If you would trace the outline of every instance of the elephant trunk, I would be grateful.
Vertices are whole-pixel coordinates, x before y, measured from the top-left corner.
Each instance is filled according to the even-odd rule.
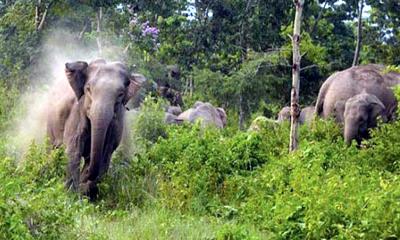
[[[94,182],[99,179],[100,170],[104,161],[104,151],[105,143],[107,132],[113,117],[113,107],[105,106],[100,104],[92,107],[91,116],[91,142],[90,159],[90,163],[87,174],[87,180]]]
[[[358,131],[359,130],[356,124],[349,122],[345,121],[344,128],[344,138],[347,145],[350,145],[353,139],[355,139],[359,142]]]

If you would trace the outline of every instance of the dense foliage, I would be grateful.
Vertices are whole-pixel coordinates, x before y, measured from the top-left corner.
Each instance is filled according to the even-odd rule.
[[[301,148],[296,154],[287,154],[288,134],[288,124],[278,125],[272,122],[263,125],[256,130],[244,132],[212,129],[201,129],[199,125],[169,127],[160,132],[156,143],[148,145],[149,139],[154,139],[155,135],[146,138],[148,130],[157,125],[132,125],[133,130],[144,127],[148,129],[137,133],[134,144],[143,148],[128,156],[119,153],[114,156],[112,168],[100,188],[102,200],[93,205],[80,200],[62,189],[66,159],[62,149],[47,153],[45,145],[32,144],[24,158],[17,164],[15,159],[5,154],[1,156],[0,208],[1,212],[0,232],[3,239],[46,239],[82,237],[90,239],[109,238],[119,239],[116,234],[127,237],[122,230],[128,228],[130,233],[134,232],[147,239],[157,236],[164,238],[182,237],[222,239],[310,239],[333,238],[345,239],[354,238],[374,239],[395,237],[400,235],[399,200],[400,195],[399,182],[399,122],[383,125],[373,132],[373,139],[366,141],[361,149],[345,146],[338,125],[328,121],[316,121],[311,128],[301,128]],[[136,118],[157,122],[158,104],[146,99],[145,110]],[[147,229],[154,224],[161,224],[151,230]]]
[[[238,122],[242,127],[258,116],[274,117],[280,108],[289,102],[291,71],[291,32],[294,13],[291,0],[208,0],[124,1],[120,0],[76,1],[45,0],[39,1],[8,0],[0,3],[0,239],[297,239],[396,239],[400,237],[400,121],[382,124],[372,132],[372,138],[358,147],[344,145],[340,127],[329,121],[317,121],[310,126],[302,126],[300,134],[300,148],[295,154],[288,154],[289,128],[287,124],[278,125],[272,120],[257,120],[248,131],[238,131]],[[23,140],[15,133],[34,126],[29,112],[41,107],[23,96],[39,90],[46,93],[49,83],[63,71],[54,73],[65,61],[80,58],[88,60],[96,57],[125,61],[131,70],[143,73],[149,80],[133,106],[137,108],[142,100],[139,111],[132,110],[127,113],[129,135],[124,138],[123,144],[114,155],[109,172],[101,183],[99,200],[93,204],[64,189],[66,159],[63,149],[51,150],[45,140],[33,141],[22,150],[15,143]],[[351,66],[355,47],[356,21],[359,1],[311,0],[305,4],[302,41],[301,102],[302,106],[314,103],[319,87],[329,74]],[[400,6],[397,0],[377,1],[365,0],[367,14],[363,15],[363,41],[360,59],[362,63],[382,63],[390,66],[390,70],[397,71],[400,63],[399,32]],[[228,114],[228,126],[225,130],[203,129],[198,125],[167,126],[163,123],[165,102],[156,97],[155,85],[167,83],[181,91],[187,108],[197,100],[207,101],[225,108]],[[181,73],[179,77],[171,76],[168,68],[177,64]],[[26,124],[21,130],[16,122]]]

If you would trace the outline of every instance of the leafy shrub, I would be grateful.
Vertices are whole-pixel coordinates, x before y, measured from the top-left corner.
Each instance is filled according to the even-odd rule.
[[[66,158],[62,149],[49,152],[46,144],[40,145],[32,144],[28,152],[24,161],[17,165],[15,159],[4,157],[0,157],[0,239],[69,239],[77,237],[77,233],[74,229],[76,217],[85,212],[89,214],[90,206],[86,202],[79,203],[65,191],[62,181],[64,179],[65,165]]]
[[[156,102],[154,98],[146,97],[137,116],[134,118],[133,125],[133,130],[132,135],[135,139],[135,143],[143,142],[144,143],[152,143],[156,142],[159,137],[166,135],[166,127],[164,123],[164,117],[163,102],[161,101]]]

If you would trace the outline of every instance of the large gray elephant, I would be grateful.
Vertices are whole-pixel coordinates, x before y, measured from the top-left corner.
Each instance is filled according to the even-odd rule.
[[[381,74],[386,84],[387,84],[391,87],[395,86],[400,84],[400,73],[389,69],[385,66],[380,64],[370,64],[363,67],[373,69]]]
[[[397,104],[395,96],[383,76],[377,65],[364,65],[350,68],[340,72],[335,73],[326,80],[320,89],[315,110],[317,115],[323,118],[333,117],[339,123],[346,123],[345,119],[346,103],[351,98],[362,93],[373,95],[382,103],[385,108],[381,114],[385,120],[389,120],[393,118]]]
[[[176,119],[178,122],[187,121],[193,123],[197,120],[201,119],[203,127],[207,126],[212,125],[218,128],[224,128],[227,123],[227,116],[223,108],[216,108],[212,105],[210,103],[196,102],[193,107],[185,111],[179,115]]]
[[[69,161],[67,175],[66,187],[75,191],[79,190],[93,200],[98,195],[97,183],[107,170],[109,166],[112,153],[117,147],[121,140],[124,126],[125,104],[137,93],[145,79],[141,74],[129,74],[123,63],[115,62],[108,63],[104,60],[96,60],[89,64],[82,61],[66,63],[65,72],[70,88],[63,89],[62,93],[57,100],[50,103],[48,115],[47,130],[51,142],[56,148],[64,143]],[[80,173],[80,163],[83,156],[84,164]]]
[[[344,117],[343,115],[344,125],[344,137],[347,144],[350,144],[353,139],[355,139],[359,145],[362,140],[369,137],[368,129],[373,128],[377,126],[377,120],[380,115],[383,121],[387,121],[384,113],[385,107],[381,101],[374,95],[364,92],[347,100],[345,104]]]

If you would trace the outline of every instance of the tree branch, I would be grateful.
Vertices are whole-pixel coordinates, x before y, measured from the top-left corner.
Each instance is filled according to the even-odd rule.
[[[315,64],[311,65],[301,68],[300,71],[308,70],[309,69],[314,68],[318,68],[319,66]]]
[[[328,2],[329,1],[326,1],[323,6],[320,10],[313,26],[310,33],[310,36],[313,36],[314,32],[315,32],[319,21],[321,19],[322,13],[325,9]]]

